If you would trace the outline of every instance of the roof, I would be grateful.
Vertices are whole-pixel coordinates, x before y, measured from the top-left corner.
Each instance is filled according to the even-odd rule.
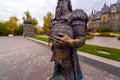
[[[105,4],[104,5],[102,9],[101,10],[101,11],[94,12],[94,15],[92,10],[92,12],[90,16],[92,16],[89,18],[98,19],[99,19],[101,14],[106,13],[114,13],[112,11],[114,7],[116,8],[116,12],[120,12],[120,2],[116,2],[118,3],[112,4],[109,6]]]
[[[111,6],[110,4],[110,9],[112,9],[112,8],[117,6],[117,4],[112,4]]]

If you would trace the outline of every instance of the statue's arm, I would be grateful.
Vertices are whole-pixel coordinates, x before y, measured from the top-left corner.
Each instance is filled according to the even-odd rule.
[[[83,46],[85,43],[85,39],[86,41],[85,36],[77,36],[76,39],[73,39],[73,42],[72,46],[77,48]]]
[[[57,43],[60,43],[62,45],[66,44],[72,47],[78,47],[82,46],[85,42],[85,37],[83,36],[78,36],[74,39],[70,38],[68,35],[64,34],[62,34],[63,37],[54,36],[54,40],[55,39],[60,42]]]
[[[80,36],[78,37],[76,38],[78,39],[73,39],[73,43],[77,43],[76,44],[78,43],[85,42],[85,37],[81,36],[83,37]]]
[[[78,47],[76,48],[83,46],[85,43],[85,34],[86,36],[85,26],[79,26],[81,25],[77,26],[73,26],[74,36],[73,43],[74,41],[74,47]]]

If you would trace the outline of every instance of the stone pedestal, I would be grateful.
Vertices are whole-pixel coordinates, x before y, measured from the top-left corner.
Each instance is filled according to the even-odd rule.
[[[34,27],[32,23],[28,21],[25,21],[24,24],[23,31],[23,35],[24,37],[33,36],[35,35],[34,31]]]

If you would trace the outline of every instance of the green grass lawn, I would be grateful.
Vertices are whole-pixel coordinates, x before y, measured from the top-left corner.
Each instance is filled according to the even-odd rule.
[[[106,47],[102,47],[93,45],[86,44],[82,47],[78,48],[78,50],[84,52],[95,55],[99,56],[110,59],[117,61],[119,61],[120,63],[120,49],[110,48]],[[48,42],[48,38],[39,37],[35,36],[30,37],[32,38],[46,42]],[[102,51],[110,53],[111,54],[104,54],[98,51]]]
[[[86,35],[86,40],[89,40],[93,38],[94,37],[90,35]]]
[[[120,62],[120,49],[110,48],[106,47],[102,47],[93,45],[86,44],[82,47],[77,49],[80,51],[84,52],[95,55],[99,56],[110,59],[115,60]],[[102,51],[110,53],[111,54],[104,54],[98,51]]]
[[[31,36],[29,37],[35,39],[40,40],[46,42],[48,42],[48,38],[41,37],[35,36]]]

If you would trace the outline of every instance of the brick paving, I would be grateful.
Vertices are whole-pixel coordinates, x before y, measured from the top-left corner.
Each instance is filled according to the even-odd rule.
[[[53,67],[53,63],[50,62],[51,52],[49,48],[49,47],[34,42],[22,37],[15,37],[11,38],[7,37],[0,37],[0,78],[3,80],[46,80],[51,74],[52,76]],[[81,67],[83,74],[84,79],[82,80],[120,80],[120,78],[114,75],[110,74],[107,72],[99,69],[93,66],[80,61]]]

